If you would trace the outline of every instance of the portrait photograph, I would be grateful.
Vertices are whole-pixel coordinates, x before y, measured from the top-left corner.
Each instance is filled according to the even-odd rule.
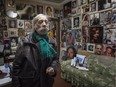
[[[82,35],[82,30],[80,29],[74,29],[75,31],[75,36],[76,42],[81,42],[82,38],[81,39]]]
[[[83,40],[82,38],[83,42],[87,42],[85,43],[89,42],[89,26],[82,26],[82,34]]]
[[[7,23],[6,18],[0,18],[0,28],[7,28]]]
[[[77,0],[77,5],[78,7],[81,6],[81,1],[83,0]]]
[[[116,0],[112,0],[111,2],[112,4],[112,8],[116,8]]]
[[[60,10],[58,9],[54,9],[54,17],[60,17]]]
[[[49,6],[45,6],[45,14],[49,16],[50,17],[54,17],[54,13],[53,15],[54,11],[53,13],[53,7]]]
[[[60,56],[62,62],[62,60],[67,60],[65,59],[66,57],[66,49],[61,49],[60,53],[61,51],[60,55],[61,54]]]
[[[99,43],[99,44],[103,43],[103,27],[101,26],[97,27],[99,26],[94,26],[96,27],[90,27],[90,33],[89,31],[90,39],[90,43]]]
[[[111,0],[104,0],[104,4],[103,5],[104,9],[111,8]]]
[[[82,14],[82,26],[89,26],[89,23],[90,15],[86,14]]]
[[[72,26],[72,19],[70,18],[64,18],[63,21],[64,21],[64,25],[66,30],[71,30]]]
[[[71,0],[71,8],[73,9],[77,7],[77,0]]]
[[[90,17],[90,25],[100,25],[99,13],[94,13],[96,14],[91,14]]]
[[[18,29],[13,29],[15,28],[11,29],[8,29],[9,38],[10,37],[18,37]]]
[[[43,6],[39,5],[37,5],[37,14],[43,13]]]
[[[109,10],[107,11],[101,12],[100,15],[100,24],[111,24],[112,13],[111,10]]]
[[[30,31],[32,28],[32,21],[30,20],[24,20],[24,28],[26,31]]]
[[[9,28],[17,28],[17,20],[13,19],[8,19],[8,24]]]
[[[87,51],[91,53],[94,53],[95,49],[95,44],[87,43]]]
[[[71,10],[71,13],[74,17],[77,13],[77,8],[74,8]]]
[[[0,30],[0,40],[4,39],[3,38],[3,30]]]
[[[80,16],[76,16],[72,18],[72,23],[73,21],[72,27],[73,29],[81,27],[80,26]]]
[[[104,47],[103,44],[95,44],[95,53],[94,51],[95,55],[103,55],[103,53],[104,49],[103,51]]]
[[[63,5],[63,7],[64,17],[70,16],[71,14],[71,1]]]
[[[23,28],[24,30],[24,20],[17,20],[17,28]]]
[[[16,47],[18,43],[18,37],[10,37],[11,45],[11,47]]]
[[[3,31],[3,37],[4,39],[8,39],[9,37],[8,31],[4,30],[6,31]]]
[[[90,8],[87,4],[86,6],[83,6],[82,9],[82,13],[89,12]]]
[[[87,43],[82,43],[82,50],[87,50]]]
[[[61,42],[66,42],[67,31],[65,30],[61,30]]]

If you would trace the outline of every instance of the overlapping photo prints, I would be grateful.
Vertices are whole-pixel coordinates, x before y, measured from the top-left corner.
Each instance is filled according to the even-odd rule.
[[[105,11],[100,13],[100,24],[111,24],[111,20],[112,16],[111,10],[107,11]]]
[[[94,26],[96,27],[90,27],[90,33],[89,31],[90,39],[90,43],[97,43],[102,44],[103,42],[103,27],[101,26],[97,27],[99,26]]]
[[[74,29],[73,33],[74,32],[75,32],[75,36],[76,42],[81,42],[81,37],[82,33],[81,29]]]
[[[96,14],[91,14],[90,17],[90,25],[99,25],[100,24],[99,13],[94,13]]]
[[[89,43],[87,43],[87,51],[91,53],[94,53],[95,49],[95,44]]]

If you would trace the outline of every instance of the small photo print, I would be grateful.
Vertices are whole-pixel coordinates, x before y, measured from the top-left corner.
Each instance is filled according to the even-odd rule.
[[[87,51],[91,53],[94,53],[95,49],[95,44],[87,43]]]
[[[10,37],[11,45],[11,47],[13,47],[17,46],[18,42],[18,37]]]
[[[77,0],[72,0],[71,3],[71,5],[72,9],[73,9],[77,7]]]
[[[82,41],[85,43],[89,42],[89,26],[82,26],[82,37],[83,37]]]
[[[23,28],[24,30],[24,20],[17,20],[17,27],[19,28]]]
[[[58,9],[54,9],[54,17],[59,17],[60,15],[60,10]]]
[[[13,28],[14,29],[8,29],[9,37],[18,37],[18,30]]]
[[[90,33],[89,31],[90,39],[90,43],[99,43],[99,44],[103,43],[103,27],[99,26],[100,27],[96,26],[94,27],[90,27]]]
[[[95,52],[93,52],[97,55],[102,55],[103,54],[103,50],[104,48],[103,44],[95,44]]]
[[[82,26],[89,26],[89,22],[90,16],[87,14],[82,14]]]
[[[43,6],[39,5],[37,5],[37,14],[43,13]]]
[[[79,7],[75,8],[77,9],[76,14],[81,14],[81,8]]]
[[[112,24],[113,22],[116,26],[116,9],[114,10],[112,10]]]
[[[5,23],[7,23],[5,18],[0,18],[0,28],[7,28],[7,24]]]
[[[90,17],[90,25],[99,25],[100,24],[99,13],[95,13],[97,14],[91,14]]]
[[[100,24],[111,24],[111,20],[112,16],[111,10],[107,11],[105,11],[100,13]]]
[[[112,8],[116,8],[116,0],[112,0]]]
[[[82,33],[81,29],[74,29],[76,42],[81,42],[82,38],[81,40]]]
[[[14,20],[10,19],[9,18],[8,23],[9,28],[17,28],[17,20],[12,19]]]
[[[53,12],[54,14],[53,10],[53,7],[49,6],[45,6],[45,14],[49,16],[50,17],[54,17]]]
[[[87,43],[82,43],[82,50],[87,50]]]
[[[67,32],[66,30],[61,30],[61,40],[62,42],[66,42],[66,38]]]
[[[72,26],[73,29],[81,27],[80,26],[80,16],[75,16],[77,17],[73,17],[72,21],[73,19],[72,23],[73,21],[73,28]]]
[[[21,29],[18,30],[18,35],[19,37],[24,36],[25,36],[25,30]]]
[[[30,31],[32,28],[32,21],[30,20],[24,20],[24,28],[26,31]]]

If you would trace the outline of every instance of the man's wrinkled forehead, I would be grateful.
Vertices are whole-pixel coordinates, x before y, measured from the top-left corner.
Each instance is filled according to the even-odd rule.
[[[40,16],[38,16],[38,20],[48,20],[48,18],[46,16],[42,15]]]

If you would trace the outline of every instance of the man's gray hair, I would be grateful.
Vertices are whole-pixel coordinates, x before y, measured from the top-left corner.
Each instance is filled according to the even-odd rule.
[[[47,16],[43,14],[38,14],[38,15],[34,17],[32,21],[32,25],[34,26],[38,20],[39,17],[44,16],[48,19],[48,16]]]

